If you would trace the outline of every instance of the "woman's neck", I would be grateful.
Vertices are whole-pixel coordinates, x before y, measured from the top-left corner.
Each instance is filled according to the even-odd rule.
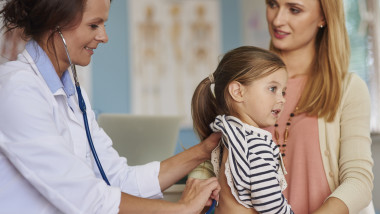
[[[294,78],[298,76],[304,75],[308,75],[312,72],[315,54],[314,48],[303,48],[298,50],[290,51],[282,51],[280,55],[283,60],[285,63],[288,73],[289,78]]]
[[[48,49],[48,44],[43,42],[38,42],[40,46],[45,52],[49,58],[59,78],[61,78],[64,72],[68,69],[69,65],[65,61],[59,60],[63,57],[60,57],[60,53],[59,48],[61,48],[61,45],[57,45],[56,43],[60,41],[55,41],[56,47],[54,52],[54,48],[50,46]],[[48,41],[46,40],[48,39],[44,40],[42,41]]]

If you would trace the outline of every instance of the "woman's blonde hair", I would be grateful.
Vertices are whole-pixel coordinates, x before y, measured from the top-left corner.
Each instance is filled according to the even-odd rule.
[[[318,30],[316,42],[316,53],[314,61],[314,69],[311,74],[305,87],[298,104],[299,109],[298,112],[306,112],[308,115],[313,116],[324,117],[328,121],[332,121],[336,115],[341,98],[342,93],[342,80],[348,71],[350,56],[350,48],[348,35],[345,24],[345,17],[344,13],[343,0],[320,0],[321,9],[326,23],[324,27]],[[272,42],[270,44],[270,49],[278,53],[282,52],[275,48]]]
[[[193,95],[191,104],[194,129],[202,141],[213,132],[209,126],[215,119],[217,115],[236,115],[228,89],[229,84],[234,81],[246,86],[257,80],[273,73],[281,68],[285,68],[285,64],[278,55],[267,50],[251,46],[242,46],[226,53],[221,60],[212,76],[204,78],[197,87]],[[211,89],[211,84],[215,84],[213,89]]]

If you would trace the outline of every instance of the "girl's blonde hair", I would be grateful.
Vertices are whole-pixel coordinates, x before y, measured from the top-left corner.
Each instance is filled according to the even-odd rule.
[[[342,92],[342,80],[348,71],[350,56],[350,48],[348,35],[345,24],[344,8],[342,0],[320,0],[320,5],[325,19],[326,25],[317,32],[316,47],[316,53],[314,61],[314,69],[311,74],[305,87],[298,104],[299,109],[298,112],[306,112],[308,115],[313,116],[323,117],[328,121],[332,121],[336,115],[341,98]],[[282,52],[275,48],[272,42],[270,44],[270,49],[278,53]]]
[[[269,51],[259,48],[251,46],[242,46],[226,53],[221,60],[215,71],[212,75],[213,77],[203,79],[197,87],[193,95],[191,104],[193,123],[195,131],[202,141],[204,139],[212,133],[209,124],[214,121],[217,115],[231,115],[236,114],[232,105],[232,99],[228,91],[228,87],[231,82],[236,81],[243,85],[248,85],[254,81],[266,76],[276,71],[281,68],[285,68],[285,64],[278,55]],[[215,84],[213,89],[211,88],[211,84]]]

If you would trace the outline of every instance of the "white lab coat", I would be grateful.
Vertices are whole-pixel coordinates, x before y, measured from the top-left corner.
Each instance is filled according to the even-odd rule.
[[[63,89],[59,89],[53,94],[50,90],[29,53],[25,50],[18,57],[17,61],[6,63],[0,66],[0,213],[117,213],[120,202],[121,191],[141,197],[152,198],[163,198],[158,181],[159,162],[153,162],[143,166],[135,167],[127,166],[126,159],[118,156],[117,152],[112,148],[112,142],[103,130],[99,128],[85,91],[83,95],[87,106],[88,119],[94,144],[103,167],[112,187],[106,185],[101,177],[89,148],[84,127],[82,115],[78,106],[76,96],[72,96],[68,99]]]

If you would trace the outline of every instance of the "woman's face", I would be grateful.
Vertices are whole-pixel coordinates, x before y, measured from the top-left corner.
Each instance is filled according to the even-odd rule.
[[[69,29],[62,32],[66,41],[71,59],[73,64],[84,66],[88,65],[90,63],[92,54],[93,54],[99,43],[106,43],[108,39],[105,28],[105,22],[107,21],[109,12],[110,4],[110,0],[87,0],[85,8],[82,19],[78,26],[74,27],[73,29]],[[68,63],[67,55],[63,54],[59,54],[63,57],[64,62]],[[63,43],[59,41],[59,43]]]
[[[274,47],[283,51],[291,51],[300,49],[306,47],[314,47],[317,33],[321,25],[325,25],[324,18],[321,9],[319,0],[266,0],[267,7],[266,11],[267,17],[268,27]]]

